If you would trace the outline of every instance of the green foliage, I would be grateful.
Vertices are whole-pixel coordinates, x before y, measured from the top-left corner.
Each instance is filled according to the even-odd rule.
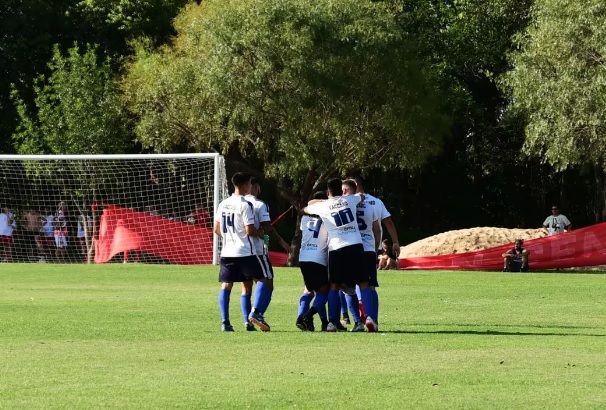
[[[511,108],[527,116],[525,152],[543,156],[546,161],[560,168],[573,164],[603,164],[606,157],[606,69],[606,28],[603,23],[606,12],[606,4],[599,0],[577,2],[570,0],[537,0],[533,12],[533,23],[527,32],[519,36],[519,50],[512,54],[510,58],[513,69],[503,80],[504,86],[511,91]]]
[[[413,39],[401,31],[386,6],[368,1],[310,2],[300,0],[213,0],[188,6],[174,23],[178,34],[172,47],[149,52],[141,45],[124,82],[130,107],[141,119],[136,129],[139,139],[146,145],[167,151],[182,140],[197,148],[217,147],[225,152],[236,147],[244,156],[265,159],[267,174],[274,176],[296,174],[312,169],[339,171],[355,167],[416,167],[439,150],[448,122],[442,114],[434,85],[419,58]]]
[[[110,59],[99,62],[96,53],[96,48],[88,45],[82,54],[77,44],[64,56],[56,45],[49,67],[52,73],[49,77],[39,76],[34,85],[36,110],[32,113],[15,90],[13,96],[21,122],[13,136],[18,152],[24,154],[40,154],[44,153],[63,154],[85,153],[90,154],[113,153],[124,152],[128,135],[127,125],[128,121],[120,102],[118,82],[110,67]]]

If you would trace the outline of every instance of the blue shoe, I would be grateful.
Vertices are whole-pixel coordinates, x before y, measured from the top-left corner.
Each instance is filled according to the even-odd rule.
[[[259,314],[252,312],[249,316],[249,321],[259,327],[259,329],[265,332],[270,331],[270,327],[266,322],[263,317]]]
[[[223,324],[221,328],[221,331],[224,332],[234,332],[234,329],[232,325],[228,324]]]
[[[245,325],[245,330],[248,331],[256,331],[256,330],[255,326],[251,323],[250,322],[246,322]]]

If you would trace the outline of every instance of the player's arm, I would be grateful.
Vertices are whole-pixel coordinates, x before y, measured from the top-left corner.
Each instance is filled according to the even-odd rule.
[[[266,233],[272,237],[277,240],[280,245],[286,252],[290,252],[290,247],[288,243],[283,239],[271,224],[270,222],[266,221],[261,223],[261,227],[262,227],[265,233]]]
[[[220,228],[220,223],[219,221],[215,221],[214,224],[214,232],[217,236],[222,237],[221,226]]]
[[[255,237],[263,238],[265,234],[264,230],[261,228],[256,228],[253,223],[245,226],[246,233],[250,236]]]
[[[513,250],[509,249],[511,250],[509,250],[502,254],[502,257],[505,257],[513,255]]]
[[[378,220],[374,220],[376,221],[373,221],[372,229],[374,237],[374,244],[375,254],[379,248],[381,241],[381,235],[380,224]]]
[[[390,215],[382,220],[382,222],[385,226],[392,240],[393,244],[392,248],[397,258],[400,254],[400,246],[398,238],[396,229],[392,219]]]

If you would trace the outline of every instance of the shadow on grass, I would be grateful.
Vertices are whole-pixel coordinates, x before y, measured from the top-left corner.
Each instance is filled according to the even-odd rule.
[[[521,332],[507,331],[485,330],[486,331],[474,330],[403,330],[381,331],[380,329],[379,333],[408,334],[442,334],[465,335],[469,335],[514,336],[573,336],[596,337],[606,337],[606,334],[580,333],[556,332]]]

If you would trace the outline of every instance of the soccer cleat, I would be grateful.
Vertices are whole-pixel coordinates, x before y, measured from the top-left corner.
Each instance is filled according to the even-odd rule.
[[[361,322],[357,322],[351,330],[351,332],[363,332],[367,329],[365,329],[365,325],[364,323],[360,321]]]
[[[377,326],[373,319],[369,316],[367,316],[365,324],[365,326],[368,332],[376,332],[377,330]]]
[[[265,332],[270,331],[270,327],[269,325],[260,314],[259,314],[252,312],[249,316],[249,321],[259,327],[259,329]]]
[[[332,322],[328,322],[326,330],[328,332],[337,332],[337,328],[336,327]]]
[[[308,330],[306,328],[304,316],[298,316],[296,320],[296,327],[301,330],[304,331]]]
[[[340,322],[343,326],[348,325],[352,322],[351,321],[349,315],[346,313],[342,315],[342,318]]]
[[[334,322],[330,321],[327,325],[326,331],[328,332],[347,331],[347,328],[342,325],[339,321]]]
[[[223,324],[221,328],[221,331],[224,332],[234,332],[234,329],[232,325],[228,324]]]
[[[306,314],[302,316],[302,318],[304,329],[301,330],[311,331],[311,332],[315,331],[314,321],[313,319],[313,315]]]
[[[329,322],[325,320],[322,320],[321,329],[322,332],[326,332],[327,330],[327,329]]]
[[[245,325],[245,330],[248,331],[256,331],[256,330],[255,326],[251,323],[250,322],[246,322]]]

